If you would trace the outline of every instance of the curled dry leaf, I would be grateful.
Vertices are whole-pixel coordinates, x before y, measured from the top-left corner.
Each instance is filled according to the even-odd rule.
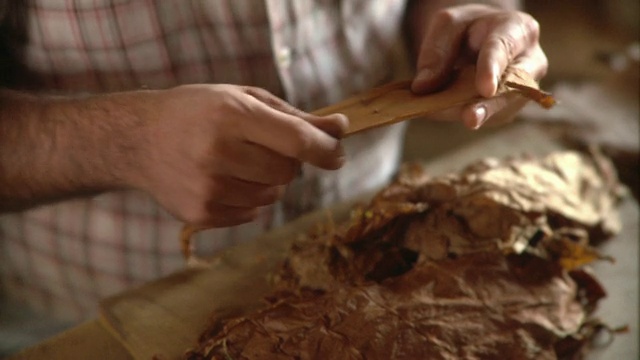
[[[601,257],[592,246],[611,236],[617,229],[612,223],[619,197],[618,184],[605,159],[569,152],[552,154],[542,159],[520,158],[503,161],[489,160],[477,163],[458,173],[431,179],[415,166],[405,167],[395,182],[383,190],[366,206],[355,210],[351,220],[306,237],[295,243],[276,277],[273,290],[262,309],[221,323],[205,332],[199,345],[185,353],[185,359],[423,359],[499,358],[536,359],[579,358],[595,334],[607,328],[590,316],[605,292],[593,275],[582,266]]]
[[[536,102],[546,109],[550,109],[557,103],[554,97],[550,93],[540,90],[536,81],[532,79],[529,74],[520,69],[509,67],[504,75],[498,91],[501,92],[507,92],[510,90],[514,90],[518,92],[522,95]]]

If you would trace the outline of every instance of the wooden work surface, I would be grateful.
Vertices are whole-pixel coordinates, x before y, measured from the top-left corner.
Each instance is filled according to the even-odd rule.
[[[210,269],[186,270],[107,299],[101,304],[103,316],[74,328],[17,355],[11,359],[132,359],[151,359],[155,354],[160,359],[174,359],[194,343],[214,310],[219,314],[226,314],[240,308],[255,305],[268,290],[267,274],[284,255],[290,243],[297,235],[316,223],[326,219],[326,212],[322,211],[305,216],[250,243],[230,249],[219,256]],[[609,347],[592,353],[590,359],[638,359],[638,203],[629,198],[622,207],[623,232],[615,239],[604,246],[604,251],[618,259],[615,264],[604,263],[596,264],[595,269],[610,295],[602,301],[598,315],[612,326],[628,324],[632,333],[617,337]],[[477,142],[428,163],[426,168],[435,175],[456,169],[478,158],[489,156],[503,157],[524,152],[543,155],[561,147],[532,125],[520,124],[511,126]],[[346,216],[350,204],[342,204],[329,210],[337,220]]]

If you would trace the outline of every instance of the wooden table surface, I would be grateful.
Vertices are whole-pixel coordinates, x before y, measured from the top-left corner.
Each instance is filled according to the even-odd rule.
[[[52,360],[73,359],[133,359],[125,347],[105,329],[98,319],[94,319],[73,328],[51,338],[37,345],[23,351],[10,358],[12,360],[23,360],[48,359]]]
[[[622,206],[623,233],[615,240],[605,245],[604,251],[617,259],[616,264],[601,263],[595,266],[595,271],[611,295],[602,301],[598,315],[613,326],[628,324],[631,329],[631,333],[617,338],[608,348],[595,351],[588,358],[593,359],[638,359],[638,249],[638,203],[630,198]],[[13,360],[42,359],[134,359],[119,340],[115,338],[100,320],[94,319],[73,328],[21,352],[9,359]],[[537,128],[526,124],[518,124],[456,151],[429,162],[427,169],[435,175],[458,169],[462,166],[478,158],[489,156],[503,157],[525,152],[536,155],[542,155],[562,147]],[[319,221],[324,213],[318,213],[317,217]]]

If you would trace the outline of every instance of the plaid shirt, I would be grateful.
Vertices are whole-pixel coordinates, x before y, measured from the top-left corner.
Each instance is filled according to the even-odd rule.
[[[150,88],[164,88],[187,83],[227,83],[252,85],[265,88],[303,109],[314,109],[337,101],[357,91],[391,80],[400,37],[400,27],[405,5],[403,0],[265,0],[191,0],[31,0],[27,10],[27,42],[24,49],[24,65],[39,82],[38,90],[62,93],[98,92]],[[66,320],[78,320],[94,314],[98,300],[135,284],[153,279],[184,267],[177,240],[181,224],[165,212],[148,195],[132,192],[106,193],[89,199],[74,200],[0,216],[0,233],[2,281],[6,295]],[[369,190],[386,182],[394,171],[400,154],[403,126],[360,134],[345,141],[348,162],[344,169],[336,172],[325,172],[309,167],[304,168],[302,177],[291,184],[282,201],[265,209],[257,221],[237,227],[207,231],[196,240],[197,251],[205,255],[253,237],[268,229],[303,213]]]

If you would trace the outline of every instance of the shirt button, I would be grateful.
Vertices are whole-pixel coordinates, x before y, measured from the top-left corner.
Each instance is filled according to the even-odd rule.
[[[279,65],[286,68],[290,66],[292,61],[292,52],[290,47],[284,47],[280,48],[277,53],[277,61]]]

